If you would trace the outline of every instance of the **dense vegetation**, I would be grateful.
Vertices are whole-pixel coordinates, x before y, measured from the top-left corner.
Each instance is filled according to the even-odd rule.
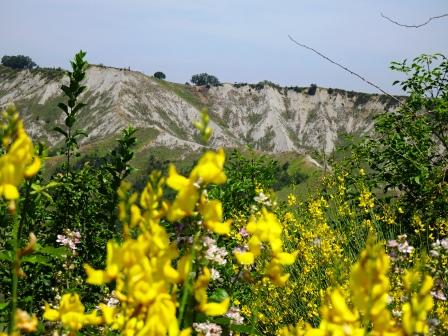
[[[200,73],[202,74],[197,74],[192,76],[191,81],[194,84],[200,86],[208,85],[209,86],[219,86],[220,84],[218,78],[212,75],[206,74],[208,73]]]
[[[15,69],[31,69],[37,66],[37,64],[33,62],[31,58],[28,56],[21,55],[11,56],[6,55],[2,57],[1,62],[2,65]]]
[[[58,105],[66,117],[64,123],[54,129],[66,139],[61,154],[63,165],[47,180],[41,176],[46,149],[32,144],[13,105],[2,114],[0,170],[0,285],[0,334],[13,335],[28,333],[47,335],[61,332],[71,335],[228,335],[232,334],[299,335],[444,335],[448,333],[447,296],[448,230],[447,152],[448,134],[448,63],[443,55],[422,55],[411,63],[393,63],[392,68],[409,76],[399,83],[408,96],[394,111],[381,113],[375,121],[375,132],[358,141],[346,144],[345,159],[337,163],[314,184],[307,195],[291,193],[285,202],[277,202],[275,190],[304,182],[306,174],[288,174],[288,165],[250,153],[205,150],[190,169],[180,172],[170,163],[153,160],[145,182],[137,188],[128,182],[136,139],[134,128],[124,130],[114,149],[104,156],[73,160],[79,155],[78,138],[85,133],[76,127],[78,112],[86,105],[80,100],[86,68],[85,53],[81,52],[73,59],[69,85],[62,87],[66,100]],[[205,144],[213,134],[204,110],[195,125]]]
[[[153,76],[158,79],[162,79],[160,80],[166,79],[166,75],[162,72],[158,71],[156,72],[155,72]]]

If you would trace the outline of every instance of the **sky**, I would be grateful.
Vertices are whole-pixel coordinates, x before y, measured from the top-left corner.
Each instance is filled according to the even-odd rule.
[[[241,82],[256,83],[265,79],[284,86],[307,86],[314,82],[319,86],[367,92],[377,92],[374,88],[311,52],[292,43],[287,36],[316,49],[391,93],[398,94],[400,89],[391,85],[394,80],[404,78],[400,74],[389,70],[390,61],[411,60],[422,53],[442,53],[448,56],[448,17],[436,20],[418,29],[399,27],[382,18],[380,12],[405,24],[419,24],[434,16],[448,13],[448,2],[444,0],[279,0],[275,1],[251,0],[0,0],[0,56],[21,54],[29,56],[40,66],[69,68],[69,61],[79,49],[87,51],[87,60],[91,63],[130,68],[151,75],[157,71],[165,72],[167,80],[182,83],[190,80],[192,75],[205,72],[214,75],[222,82]]]

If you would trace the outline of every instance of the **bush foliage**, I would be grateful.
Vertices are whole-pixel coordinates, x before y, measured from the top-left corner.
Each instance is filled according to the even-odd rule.
[[[197,74],[192,76],[191,81],[194,84],[198,86],[203,86],[207,85],[210,86],[219,86],[220,84],[219,80],[215,76],[207,74],[208,73],[200,73],[202,74]]]
[[[31,58],[28,56],[20,55],[12,56],[8,56],[6,55],[2,57],[1,62],[2,65],[15,69],[31,69],[37,66],[37,64],[33,62]]]

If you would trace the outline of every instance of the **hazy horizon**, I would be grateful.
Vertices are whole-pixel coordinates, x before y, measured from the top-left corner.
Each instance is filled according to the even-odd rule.
[[[320,86],[367,92],[377,92],[374,88],[311,52],[295,45],[288,39],[289,34],[298,41],[316,49],[394,94],[401,94],[400,88],[390,85],[401,76],[388,69],[391,61],[415,58],[418,54],[438,52],[448,54],[448,43],[445,37],[448,25],[448,18],[437,19],[419,29],[399,27],[381,17],[380,12],[406,24],[420,24],[430,17],[448,12],[446,2],[438,0],[423,3],[417,0],[392,2],[384,0],[366,3],[353,0],[345,0],[336,2],[322,1],[315,3],[289,0],[275,3],[251,0],[242,1],[234,0],[218,3],[202,0],[168,0],[164,2],[133,0],[124,3],[118,0],[76,1],[42,0],[37,3],[32,0],[19,0],[11,2],[3,1],[0,5],[0,56],[21,54],[29,56],[40,66],[69,68],[69,59],[80,49],[87,51],[87,60],[91,63],[119,67],[127,67],[151,75],[158,70],[164,72],[170,81],[182,83],[190,80],[193,74],[205,72],[216,76],[222,82],[241,82],[256,83],[263,80],[268,80],[283,86],[309,86],[312,82]]]

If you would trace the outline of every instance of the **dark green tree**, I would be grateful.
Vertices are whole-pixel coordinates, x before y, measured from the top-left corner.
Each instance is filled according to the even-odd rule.
[[[36,63],[34,63],[30,57],[22,55],[10,56],[6,55],[2,57],[1,62],[3,65],[14,69],[31,69],[35,67],[36,67]]]
[[[208,73],[200,73],[202,74],[197,74],[192,76],[191,81],[194,84],[198,86],[208,85],[211,86],[219,86],[220,84],[219,80],[215,76],[207,74]]]
[[[166,77],[166,75],[162,72],[159,71],[155,72],[153,76],[158,79],[164,80]]]

